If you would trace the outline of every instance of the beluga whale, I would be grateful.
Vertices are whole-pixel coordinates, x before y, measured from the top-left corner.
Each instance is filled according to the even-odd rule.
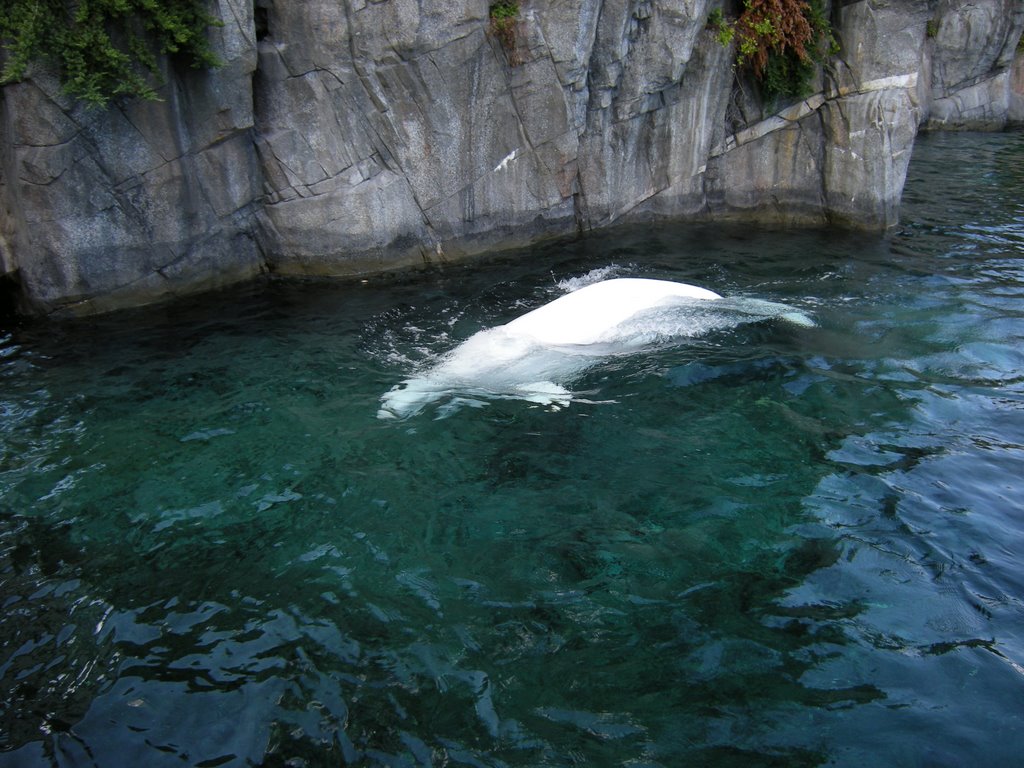
[[[461,405],[481,405],[495,398],[514,398],[557,408],[569,405],[573,397],[568,387],[583,371],[613,355],[633,354],[746,322],[777,318],[806,328],[815,324],[809,316],[787,305],[754,298],[726,298],[706,288],[669,280],[625,277],[594,281],[504,324],[477,332],[417,375],[405,380],[383,395],[377,415],[382,419],[404,419],[416,415],[433,402],[448,401],[439,418]]]

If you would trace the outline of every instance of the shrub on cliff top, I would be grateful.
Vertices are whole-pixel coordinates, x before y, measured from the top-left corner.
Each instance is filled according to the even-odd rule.
[[[0,71],[0,83],[6,84],[22,78],[30,61],[43,60],[57,66],[64,92],[95,105],[104,105],[112,97],[123,95],[156,99],[155,87],[161,82],[157,57],[165,54],[179,57],[195,68],[214,66],[219,63],[206,38],[208,26],[221,24],[206,11],[204,0],[0,0],[0,45],[3,51],[3,67]]]
[[[736,66],[748,69],[760,83],[765,97],[805,95],[814,72],[814,62],[820,62],[827,54],[836,52],[837,46],[830,23],[826,17],[822,0],[744,0],[744,10],[731,26],[719,18],[713,28],[720,43],[727,45],[736,39]],[[723,27],[728,27],[728,35],[723,31]],[[710,16],[707,24],[713,25]]]
[[[745,0],[745,8],[736,23],[736,36],[738,40],[737,64],[749,66],[757,78],[762,76],[771,56],[791,54],[801,60],[809,60],[808,46],[813,38],[813,30],[805,13],[809,4],[804,0]]]
[[[490,6],[489,12],[490,20],[490,29],[502,46],[506,53],[512,66],[517,66],[520,62],[517,47],[517,27],[519,11],[518,3],[514,0],[500,0]]]

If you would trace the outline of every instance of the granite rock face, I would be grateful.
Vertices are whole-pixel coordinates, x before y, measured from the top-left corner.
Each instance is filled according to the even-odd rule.
[[[253,149],[251,79],[256,63],[252,13],[248,0],[219,0],[216,10],[225,25],[213,31],[214,47],[224,66],[207,73],[167,71],[159,102],[136,100],[104,109],[86,108],[62,95],[55,80],[42,72],[23,82],[5,87],[0,102],[0,202],[0,249],[9,272],[16,269],[29,310],[44,311],[62,308],[85,313],[145,302],[236,281],[257,273],[263,265],[252,231],[256,202],[261,194],[261,172]]]
[[[939,3],[927,30],[930,38],[924,70],[929,73],[923,118],[925,128],[992,130],[1022,121],[1018,101],[1024,93],[1013,78],[1014,61],[1021,28],[1024,23],[1024,5],[1017,0],[976,0],[972,2]]]
[[[244,279],[263,270],[297,274],[356,274],[449,259],[625,221],[659,217],[751,218],[777,222],[833,222],[880,229],[894,224],[914,137],[920,128],[1001,128],[1024,119],[1024,70],[1014,56],[1024,19],[1018,0],[834,0],[830,13],[841,50],[818,75],[815,92],[804,99],[765,106],[733,68],[734,51],[719,44],[706,22],[719,0],[522,0],[513,42],[491,31],[488,0],[217,0],[225,26],[214,32],[225,67],[206,73],[169,73],[162,103],[130,103],[98,113],[69,103],[43,73],[4,89],[0,107],[0,272],[17,273],[24,296],[38,311],[95,311]]]

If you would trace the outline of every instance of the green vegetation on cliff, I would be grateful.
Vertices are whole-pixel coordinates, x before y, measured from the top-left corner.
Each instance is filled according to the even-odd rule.
[[[517,28],[519,12],[518,3],[514,0],[500,0],[490,6],[489,12],[490,18],[490,31],[498,40],[505,51],[512,66],[517,66],[521,63],[517,48]]]
[[[197,68],[215,66],[218,62],[207,40],[207,29],[221,23],[208,13],[204,0],[0,0],[0,45],[3,57],[0,84],[22,79],[30,62],[42,60],[58,68],[64,92],[92,104],[103,105],[116,96],[138,96],[149,99],[157,98],[156,89],[162,81],[159,60],[162,55],[169,55]]]
[[[733,24],[727,21],[721,11],[716,9],[709,16],[707,23],[723,46],[736,41],[736,65],[752,73],[761,85],[763,93],[767,98],[804,96],[809,91],[815,64],[836,51],[837,45],[822,0],[744,0],[742,12]]]

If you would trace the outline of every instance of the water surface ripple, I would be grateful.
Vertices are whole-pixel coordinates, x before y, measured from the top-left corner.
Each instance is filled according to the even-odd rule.
[[[11,330],[0,349],[0,766],[681,766],[959,766],[1016,764],[1024,746],[1024,568],[1024,482],[1024,137],[1017,135],[923,136],[914,152],[900,229],[890,237],[692,225],[637,227],[408,278],[352,283],[270,283],[149,310]],[[379,395],[476,332],[538,306],[597,269],[601,275],[659,277],[698,283],[721,293],[785,302],[815,316],[816,329],[761,322],[716,331],[643,355],[611,358],[581,373],[571,406],[555,410],[511,399],[388,423],[376,419]]]

